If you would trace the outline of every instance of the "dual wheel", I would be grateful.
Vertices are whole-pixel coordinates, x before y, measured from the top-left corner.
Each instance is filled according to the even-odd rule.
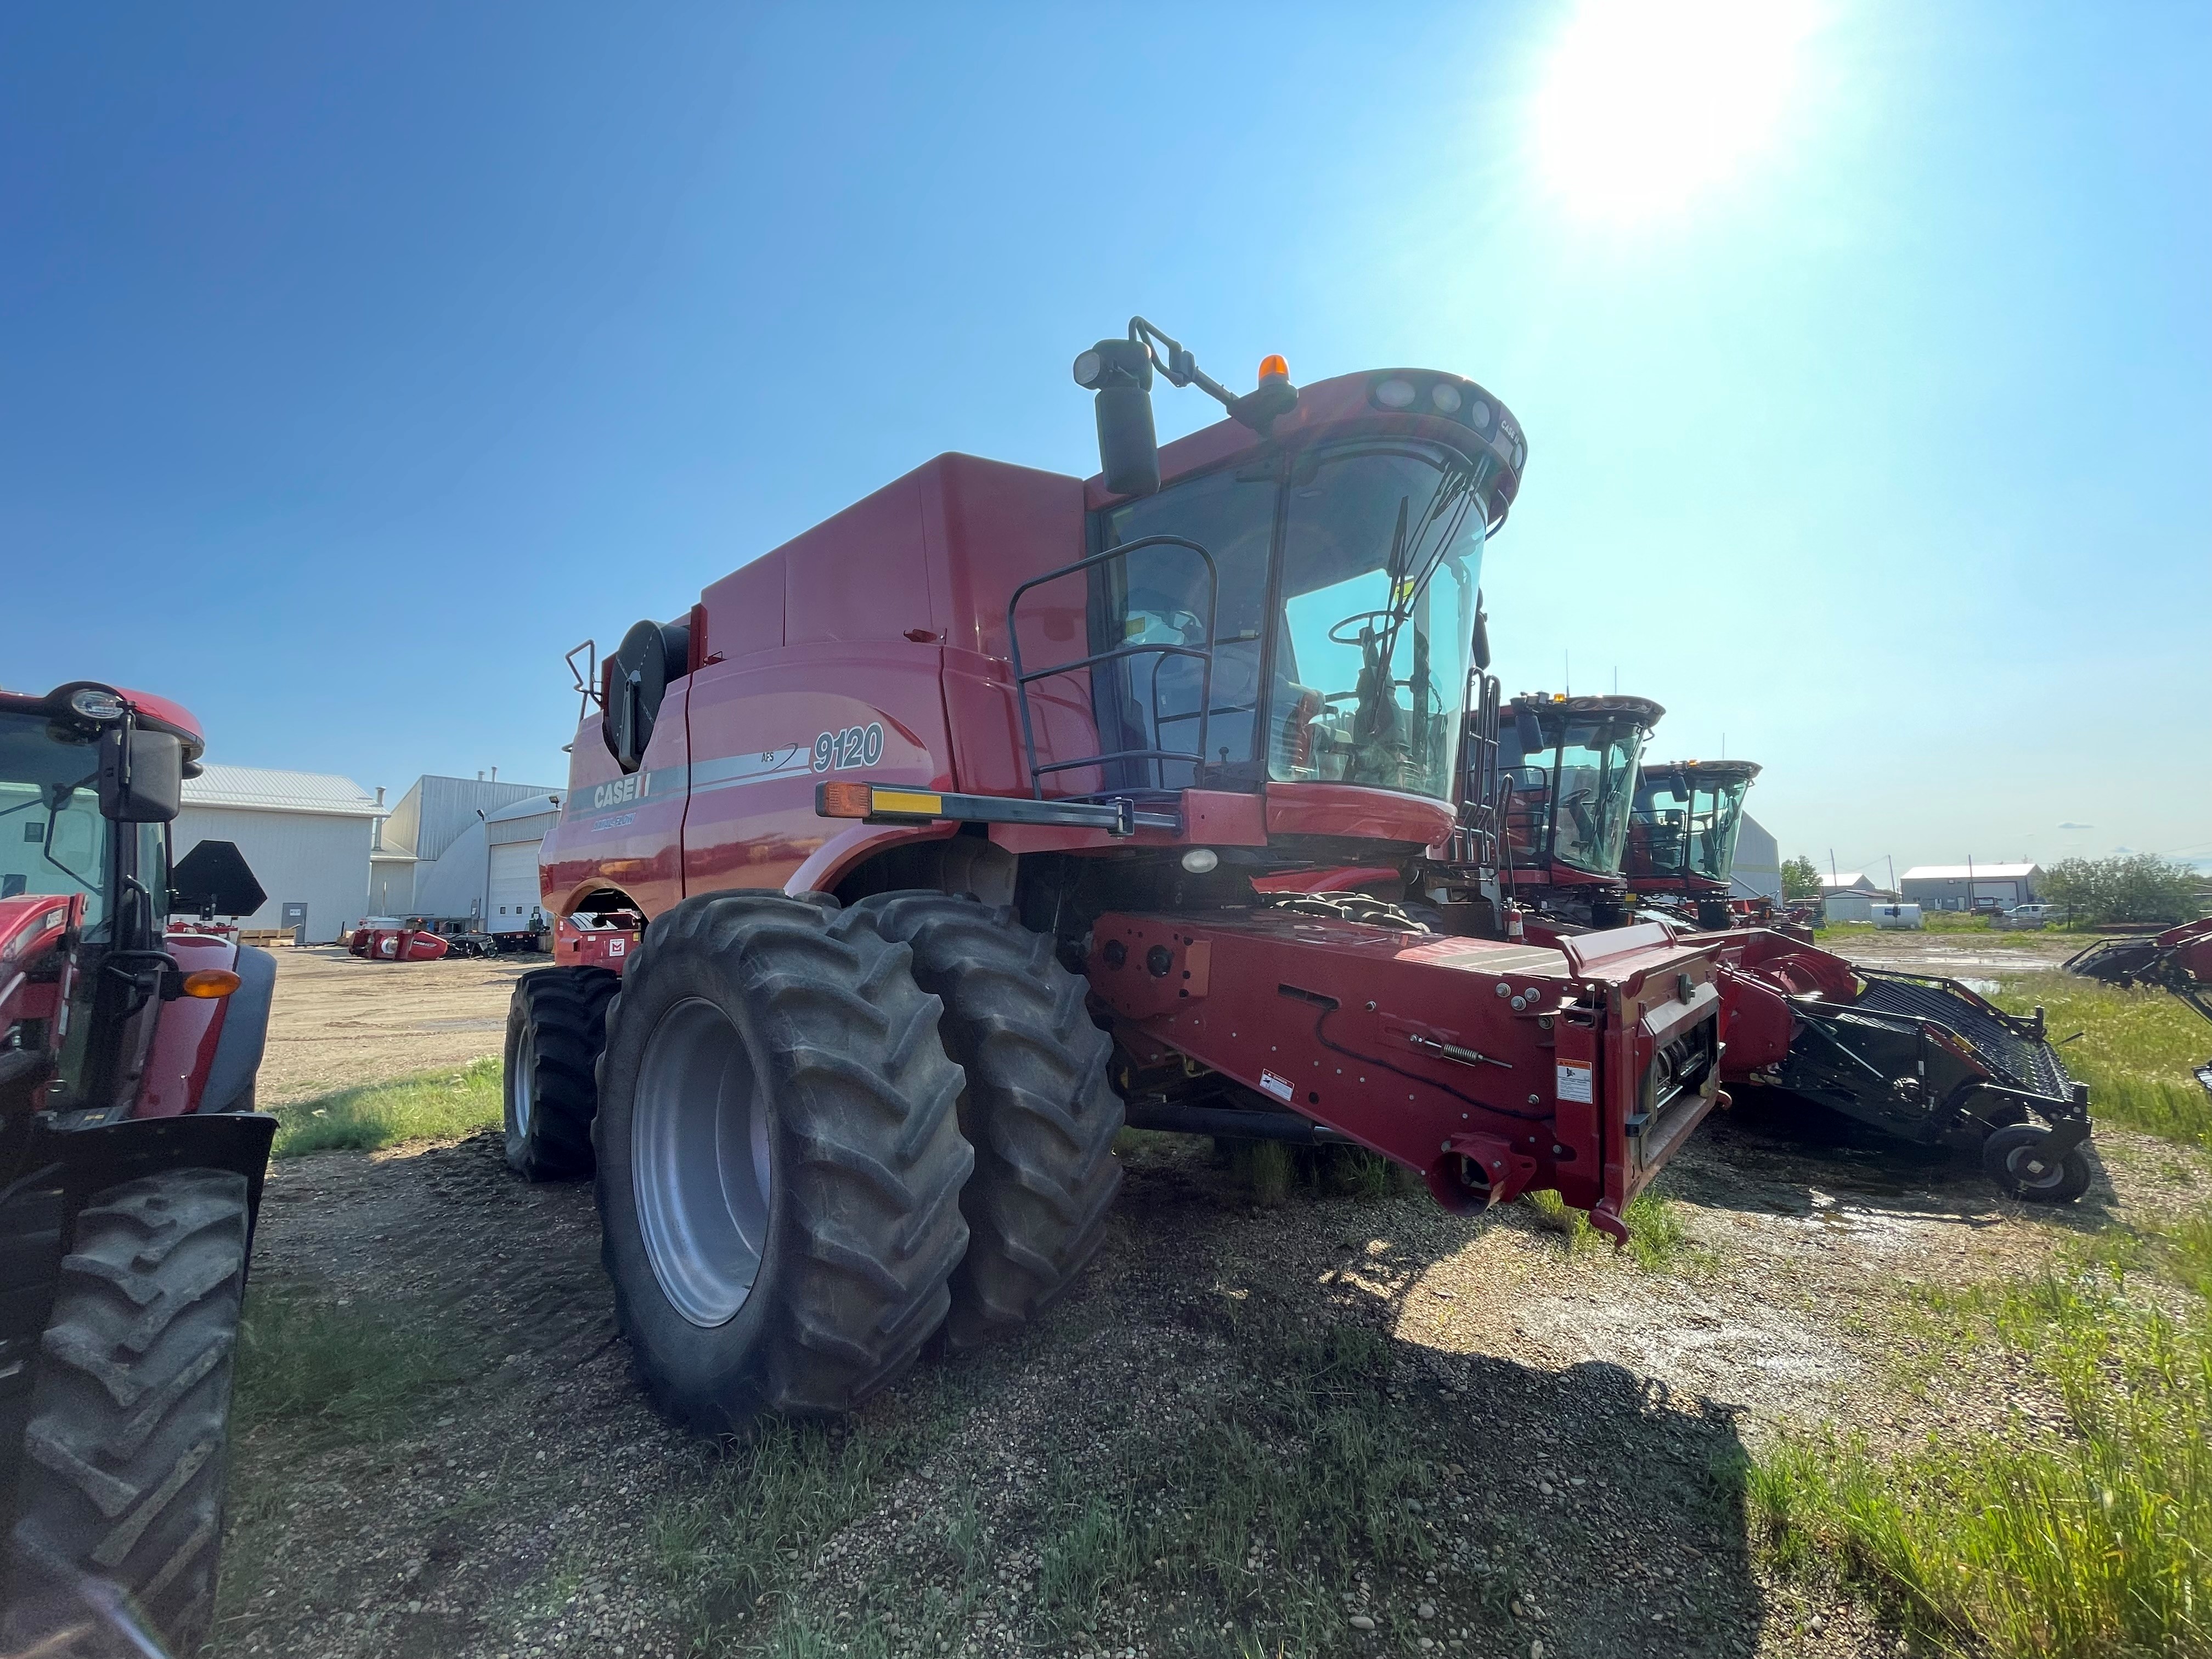
[[[763,1410],[817,1413],[848,1411],[898,1375],[936,1332],[962,1349],[1019,1326],[1060,1295],[1099,1246],[1120,1176],[1110,1147],[1123,1115],[1105,1075],[1109,1043],[1086,1016],[1084,984],[1007,911],[935,892],[884,894],[843,910],[777,894],[736,892],[691,898],[653,923],[623,979],[553,969],[519,983],[508,1036],[508,1158],[524,1173],[544,1177],[596,1170],[604,1248],[622,1325],[653,1395],[677,1417],[709,1431],[731,1431]],[[589,1047],[597,1086],[582,1084]]]

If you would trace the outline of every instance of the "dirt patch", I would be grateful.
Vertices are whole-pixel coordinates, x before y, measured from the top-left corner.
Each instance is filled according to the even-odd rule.
[[[369,963],[335,946],[282,948],[272,952],[279,966],[267,1047],[257,1087],[262,1105],[280,1105],[359,1084],[381,1081],[499,1053],[514,980],[549,959],[532,955],[402,963]]]

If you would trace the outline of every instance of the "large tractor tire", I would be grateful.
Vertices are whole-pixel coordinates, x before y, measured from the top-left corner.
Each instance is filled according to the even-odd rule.
[[[221,1540],[232,1373],[248,1243],[247,1181],[238,1173],[190,1169],[136,1180],[97,1194],[78,1216],[39,1356],[11,1540],[11,1575],[0,1650],[97,1656],[139,1651],[99,1609],[119,1590],[121,1616],[141,1624],[179,1659],[198,1651],[211,1622]]]
[[[963,1077],[939,1040],[939,1001],[915,984],[907,947],[879,937],[866,918],[769,893],[737,892],[690,898],[651,923],[610,1011],[594,1130],[604,1258],[616,1290],[617,1316],[651,1395],[673,1417],[709,1433],[734,1431],[763,1411],[819,1415],[848,1411],[898,1376],[945,1321],[949,1280],[968,1243],[958,1198],[975,1162],[957,1121]]]
[[[1057,962],[1051,939],[1024,927],[1012,911],[937,892],[902,892],[872,896],[854,906],[884,937],[911,946],[915,981],[945,1005],[939,1029],[948,1052],[966,1073],[959,1122],[977,1158],[961,1200],[969,1231],[968,1251],[952,1280],[947,1340],[956,1350],[973,1347],[1019,1327],[1062,1294],[1101,1244],[1121,1174],[1111,1148],[1124,1121],[1123,1103],[1107,1079],[1112,1042],[1087,1016],[1085,982]]]
[[[531,971],[519,978],[512,995],[504,1048],[503,1089],[505,1155],[509,1166],[532,1181],[581,1178],[591,1174],[594,1164],[591,1127],[598,1100],[596,1067],[605,1042],[606,1011],[621,983],[613,973],[592,968],[550,968]]]

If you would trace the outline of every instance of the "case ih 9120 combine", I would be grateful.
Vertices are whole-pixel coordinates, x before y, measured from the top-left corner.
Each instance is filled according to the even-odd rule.
[[[196,1651],[212,1615],[234,1349],[253,1217],[276,1121],[252,1111],[275,973],[273,957],[168,920],[171,898],[204,915],[247,914],[263,902],[259,888],[228,843],[204,843],[170,875],[167,830],[204,741],[190,714],[156,698],[78,682],[39,697],[0,692],[0,1496],[11,1522],[0,1651],[14,1653]]]
[[[693,1423],[725,1427],[761,1409],[838,1412],[880,1388],[942,1327],[957,1346],[1017,1326],[1060,1294],[1097,1246],[1119,1178],[1110,1146],[1125,1118],[1200,1133],[1357,1142],[1418,1171],[1440,1203],[1461,1212],[1550,1188],[1619,1237],[1621,1212],[1718,1097],[1714,955],[1650,924],[1544,944],[1396,931],[1261,893],[1254,881],[1345,864],[1410,867],[1457,827],[1484,544],[1506,520],[1527,454],[1520,427],[1492,394],[1455,374],[1386,369],[1294,389],[1279,359],[1235,398],[1141,319],[1076,362],[1096,400],[1104,474],[1091,481],[945,455],[708,587],[682,620],[637,625],[603,669],[541,873],[559,964],[520,982],[507,1039],[509,1158],[533,1176],[596,1173],[607,1264],[641,1367],[659,1399]],[[1159,449],[1148,401],[1155,368],[1223,401],[1230,418]]]

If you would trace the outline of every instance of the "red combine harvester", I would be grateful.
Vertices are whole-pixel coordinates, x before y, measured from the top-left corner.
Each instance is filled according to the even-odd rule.
[[[1513,698],[1498,728],[1495,799],[1509,897],[1550,919],[1582,927],[1614,927],[1633,915],[1621,865],[1630,834],[1642,749],[1665,710],[1656,702],[1638,696],[1571,696],[1536,695]]]
[[[1641,768],[1622,869],[1629,888],[1646,906],[1693,917],[1699,928],[1717,931],[1736,925],[1740,914],[1730,900],[1735,853],[1748,788],[1762,769],[1753,762],[1692,760]]]
[[[533,1177],[596,1173],[606,1262],[642,1373],[662,1405],[696,1425],[724,1429],[763,1409],[837,1413],[881,1389],[940,1327],[957,1347],[1014,1328],[1060,1294],[1098,1246],[1120,1176],[1110,1147],[1121,1126],[1368,1146],[1419,1172],[1440,1203],[1462,1212],[1550,1188],[1620,1238],[1622,1212],[1718,1098],[1714,957],[1650,924],[1546,945],[1402,932],[1293,908],[1255,880],[1350,864],[1410,870],[1455,830],[1481,554],[1518,489],[1526,445],[1510,413],[1474,382],[1430,370],[1377,370],[1294,389],[1279,358],[1241,398],[1210,380],[1178,344],[1142,321],[1077,358],[1076,379],[1094,392],[1104,472],[1091,481],[946,454],[713,585],[678,622],[638,623],[601,669],[574,749],[570,793],[540,856],[558,963],[518,983],[506,1047],[508,1158]],[[1154,370],[1219,398],[1231,417],[1161,450],[1152,437]]]
[[[2212,1020],[2212,916],[2176,926],[2152,937],[2103,939],[2076,953],[2063,965],[2066,970],[2121,986],[2153,985],[2166,988],[2208,1020]],[[2193,1073],[2208,1094],[2212,1096],[2212,1060]]]
[[[192,716],[160,698],[77,682],[41,697],[0,692],[0,1494],[9,1500],[9,1547],[0,1648],[9,1653],[196,1651],[211,1620],[221,1530],[232,1363],[253,1221],[276,1121],[252,1110],[276,971],[272,956],[169,917],[172,902],[207,919],[251,913],[264,896],[231,846],[205,843],[171,873],[167,830],[204,743]]]

